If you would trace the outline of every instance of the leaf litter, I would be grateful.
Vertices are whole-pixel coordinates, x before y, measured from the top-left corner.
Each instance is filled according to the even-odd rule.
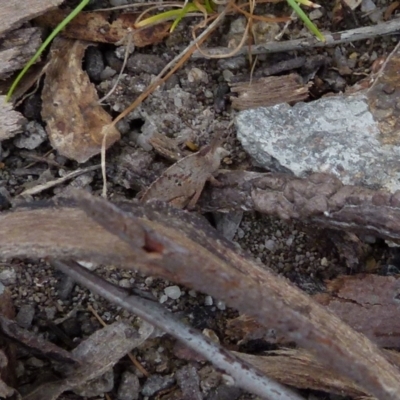
[[[154,186],[150,187],[148,192],[145,196],[145,200],[160,198],[176,206],[181,207],[187,206],[190,208],[194,206],[208,177],[219,168],[219,162],[218,158],[215,154],[211,154],[213,167],[209,168],[206,160],[204,152],[200,151],[198,154],[189,156],[187,159],[183,159],[181,163],[173,166],[163,174],[159,180],[155,182]],[[187,187],[183,189],[179,188],[179,182],[176,188],[168,186],[166,182],[173,180],[181,175]],[[80,157],[89,159],[92,156],[88,155],[89,151],[83,155],[75,149],[75,153],[79,153],[77,157],[67,156],[78,161]],[[152,247],[153,243],[145,240],[146,251],[153,251],[159,249]],[[218,161],[218,166],[215,166],[214,161]],[[51,83],[47,82],[47,89]],[[122,220],[121,227],[125,226]],[[71,123],[71,118],[67,123]],[[62,155],[62,148],[60,152]]]
[[[111,116],[98,103],[99,98],[95,86],[91,83],[87,74],[82,68],[82,61],[86,48],[92,44],[87,42],[58,38],[53,43],[51,49],[51,59],[47,68],[42,95],[43,106],[42,111],[42,117],[46,124],[46,129],[52,146],[62,155],[82,163],[100,153],[104,134],[102,132],[103,127],[110,124],[112,120]],[[105,147],[107,148],[120,139],[120,135],[116,127],[110,127],[107,131]]]

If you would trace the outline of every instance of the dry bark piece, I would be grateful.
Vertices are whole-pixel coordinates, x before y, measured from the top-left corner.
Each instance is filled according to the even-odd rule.
[[[111,124],[112,118],[98,103],[98,96],[95,88],[82,68],[82,60],[85,50],[90,44],[85,42],[59,38],[53,42],[51,53],[51,60],[47,68],[42,95],[43,104],[42,115],[47,124],[46,129],[53,147],[61,154],[82,163],[86,161],[93,156],[100,153],[104,134],[102,132],[103,126]],[[106,149],[121,138],[115,127],[110,127],[107,131]]]
[[[0,331],[2,336],[12,341],[17,343],[21,346],[28,348],[30,352],[54,360],[69,364],[75,365],[79,364],[79,360],[65,350],[24,329],[19,326],[16,322],[0,315]]]
[[[216,177],[219,183],[217,187],[213,186],[205,190],[199,204],[203,212],[230,211],[255,211],[285,219],[298,219],[302,221],[316,224],[322,227],[353,232],[357,234],[361,233],[395,241],[400,241],[400,192],[390,193],[384,190],[374,190],[348,185],[344,185],[335,177],[328,174],[312,174],[305,179],[297,178],[283,173],[261,173],[242,171],[219,171]]]
[[[258,356],[247,354],[234,352],[234,354],[250,363],[268,376],[284,384],[303,389],[309,389],[322,391],[330,393],[338,394],[342,396],[350,396],[367,400],[373,400],[363,389],[344,376],[340,375],[318,362],[313,355],[301,349],[285,349],[281,350],[268,352],[266,356]]]
[[[76,347],[71,353],[74,358],[78,359],[81,365],[79,368],[61,368],[65,378],[59,381],[46,383],[41,385],[25,396],[23,400],[54,400],[65,391],[77,388],[102,375],[109,370],[123,357],[133,349],[143,343],[153,331],[153,327],[143,321],[137,332],[135,332],[133,327],[123,322],[116,322],[96,332]]]
[[[8,139],[23,131],[23,126],[26,122],[25,118],[18,112],[13,109],[13,104],[6,102],[6,96],[0,96],[0,142],[3,140]]]
[[[17,362],[16,345],[4,337],[0,337],[0,391],[0,398],[11,397],[15,392],[14,387],[16,387],[17,381],[16,370]],[[15,311],[12,299],[11,291],[3,285],[0,285],[0,318],[15,318]]]
[[[258,79],[253,82],[237,83],[231,85],[231,92],[238,93],[238,97],[231,96],[232,105],[233,109],[242,110],[259,107],[266,107],[285,102],[292,104],[297,102],[306,100],[308,97],[309,84],[304,84],[300,76],[296,74],[291,74],[282,76],[274,76]]]
[[[384,347],[400,348],[400,324],[398,316],[398,307],[400,288],[400,278],[392,276],[380,276],[369,274],[368,275],[346,276],[341,277],[329,282],[327,287],[328,293],[315,295],[314,298],[337,315],[356,330],[363,333],[379,346]]]
[[[61,4],[64,0],[30,0],[24,4],[25,6],[21,8],[21,2],[18,0],[11,0],[9,1],[5,1],[1,3],[2,9],[0,15],[0,34],[17,28],[30,19],[34,18],[43,13],[56,7]]]
[[[171,23],[166,22],[155,25],[145,29],[141,29],[135,32],[134,25],[139,14],[130,13],[122,14],[113,20],[113,14],[110,12],[81,12],[78,16],[74,18],[60,34],[65,37],[73,39],[96,42],[107,43],[117,43],[124,40],[128,34],[132,34],[132,42],[135,46],[140,47],[159,43],[169,34],[169,30]],[[39,17],[35,20],[41,26],[53,28],[66,17],[69,11],[56,9]]]
[[[11,32],[4,36],[0,44],[0,79],[2,80],[7,78],[15,71],[23,68],[24,66],[35,53],[42,42],[41,39],[41,31],[37,28],[27,28]]]
[[[169,168],[154,182],[150,186],[141,197],[141,201],[144,202],[154,199],[165,201],[178,208],[194,208],[207,180],[218,170],[221,160],[227,155],[227,151],[221,147],[219,140],[215,140],[210,145],[206,146],[198,152],[190,155],[180,160]]]

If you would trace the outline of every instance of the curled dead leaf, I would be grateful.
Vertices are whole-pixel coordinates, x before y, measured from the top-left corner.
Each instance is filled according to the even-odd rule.
[[[82,163],[86,161],[93,156],[100,153],[103,139],[103,127],[111,123],[112,118],[98,103],[98,96],[95,88],[82,68],[82,60],[85,50],[90,44],[85,42],[59,38],[53,42],[51,58],[47,71],[42,94],[43,107],[42,116],[47,124],[46,129],[53,147],[61,154]],[[120,139],[120,133],[113,127],[107,130],[106,149]]]
[[[142,47],[160,42],[169,34],[169,30],[171,23],[165,22],[143,29],[137,30],[135,33],[134,25],[139,14],[135,13],[128,13],[119,15],[115,20],[111,21],[112,12],[81,12],[78,16],[73,19],[61,33],[61,35],[68,38],[105,43],[116,43],[122,41],[127,36],[128,32],[133,32],[132,39],[133,44],[138,47]],[[56,27],[68,14],[68,10],[59,10],[59,9],[47,13],[39,17],[35,20],[39,25],[52,28]]]

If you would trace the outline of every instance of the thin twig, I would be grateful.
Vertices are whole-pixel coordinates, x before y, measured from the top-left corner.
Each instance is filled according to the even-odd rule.
[[[39,184],[20,193],[19,196],[25,196],[34,195],[42,192],[43,191],[63,183],[68,180],[72,179],[83,174],[99,169],[102,165],[94,165],[96,166],[91,166],[83,169],[79,169],[72,172],[60,178],[47,182],[43,184]]]
[[[236,55],[245,55],[250,54],[254,55],[301,50],[307,50],[311,48],[323,47],[356,41],[363,40],[380,36],[394,34],[400,30],[400,17],[388,22],[366,27],[334,33],[324,33],[326,41],[322,42],[313,37],[293,40],[280,42],[270,42],[263,44],[254,45],[249,48],[247,47],[240,50]],[[207,55],[212,56],[218,56],[230,54],[231,49],[223,47],[211,48],[207,50]],[[204,57],[200,51],[196,51],[192,57],[195,58],[202,58]]]
[[[53,260],[51,264],[79,283],[85,286],[95,293],[105,298],[111,302],[137,315],[144,320],[168,333],[212,362],[216,367],[224,370],[234,378],[237,385],[265,399],[284,400],[303,400],[305,399],[284,386],[262,375],[249,364],[243,361],[192,328],[175,319],[172,314],[157,303],[140,297],[132,295],[106,281],[74,262],[67,263]]]

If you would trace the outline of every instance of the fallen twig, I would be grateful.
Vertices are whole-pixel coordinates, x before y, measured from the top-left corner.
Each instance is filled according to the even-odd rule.
[[[137,315],[149,323],[158,327],[170,334],[212,362],[217,368],[221,368],[233,377],[237,385],[266,399],[287,400],[302,400],[302,396],[297,395],[289,389],[262,375],[249,364],[243,361],[195,330],[179,321],[170,313],[157,303],[129,293],[111,284],[74,262],[68,262],[52,261],[53,265],[82,285],[87,287],[92,291],[123,308]]]
[[[102,166],[98,165],[94,165],[96,166],[92,166],[82,169],[78,169],[69,173],[62,177],[45,183],[43,184],[39,184],[20,193],[19,196],[25,196],[34,195],[42,192],[43,191],[56,186],[81,175],[98,169]]]
[[[393,34],[400,30],[400,18],[371,26],[333,33],[324,33],[326,42],[319,41],[314,37],[305,38],[280,42],[276,41],[244,47],[234,55],[234,56],[251,54],[253,55],[293,51],[305,50],[318,47],[323,47],[373,38],[379,36]],[[208,48],[207,55],[214,56],[228,55],[232,50],[224,47]],[[194,58],[205,58],[201,52],[197,51],[191,56]]]
[[[260,173],[240,171],[223,171],[216,177],[221,184],[216,187],[210,188],[200,200],[200,206],[203,211],[255,211],[285,219],[297,219],[310,222],[325,227],[373,235],[385,239],[400,240],[400,192],[391,193],[384,190],[373,190],[357,186],[343,185],[340,180],[333,176],[327,174],[315,173],[304,179],[295,177],[288,174],[270,173]]]

